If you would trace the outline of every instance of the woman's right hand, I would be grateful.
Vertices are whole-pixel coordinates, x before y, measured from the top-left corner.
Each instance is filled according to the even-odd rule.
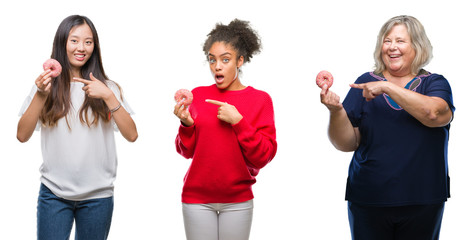
[[[348,152],[355,151],[360,143],[360,135],[358,127],[353,127],[343,106],[340,101],[340,97],[335,93],[329,90],[327,85],[325,84],[322,88],[320,95],[321,99],[321,103],[325,105],[329,109],[330,113],[330,117],[328,131],[328,135],[331,142],[335,147],[337,149],[341,151]]]
[[[36,127],[40,115],[50,92],[52,83],[51,70],[47,70],[40,74],[35,81],[35,85],[37,86],[37,91],[28,107],[21,117],[18,124],[17,131],[17,139],[21,142],[25,142],[29,140],[33,133]]]
[[[41,95],[46,96],[50,94],[52,83],[51,71],[52,70],[48,69],[38,76],[36,80],[35,81],[38,91]]]
[[[174,113],[181,121],[183,125],[188,127],[193,125],[194,123],[194,121],[188,109],[188,107],[185,107],[183,104],[184,100],[182,100],[176,104],[174,109]]]
[[[341,110],[343,107],[342,103],[340,101],[340,97],[335,93],[329,90],[327,84],[324,84],[322,87],[321,94],[320,92],[321,103],[325,105],[330,111],[331,112]]]

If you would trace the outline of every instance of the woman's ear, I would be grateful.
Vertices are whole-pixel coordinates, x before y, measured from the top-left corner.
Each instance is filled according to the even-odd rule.
[[[238,59],[237,63],[237,67],[239,68],[243,65],[244,61],[244,57],[241,55]]]

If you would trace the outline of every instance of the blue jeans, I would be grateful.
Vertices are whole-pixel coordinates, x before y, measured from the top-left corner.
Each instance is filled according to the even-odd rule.
[[[68,240],[72,229],[74,219],[76,223],[76,240],[103,240],[107,239],[111,223],[113,208],[113,197],[87,200],[81,201],[73,201],[60,198],[53,194],[45,185],[41,184],[38,200],[37,213],[37,240]]]

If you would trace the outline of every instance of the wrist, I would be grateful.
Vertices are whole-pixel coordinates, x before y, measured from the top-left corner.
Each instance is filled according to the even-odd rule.
[[[330,118],[339,117],[343,117],[347,116],[346,112],[341,104],[339,107],[337,107],[329,108],[330,116]]]
[[[109,109],[113,109],[115,107],[120,103],[118,99],[117,99],[112,91],[113,90],[109,90],[102,98],[102,100],[106,103],[109,108]]]
[[[243,119],[242,115],[240,115],[234,119],[231,124],[233,125],[237,124]]]
[[[340,115],[343,109],[344,111],[344,108],[342,104],[340,103],[337,105],[326,105],[326,106],[328,109],[331,115],[332,114],[339,114],[340,112]]]
[[[184,120],[181,120],[181,124],[186,127],[191,127],[194,123],[194,121],[191,121],[187,119],[188,120],[182,121]]]
[[[384,81],[381,89],[383,93],[388,94],[390,93],[393,86],[397,86],[393,83],[388,81]]]
[[[108,88],[106,92],[102,98],[106,103],[111,102],[114,100],[115,96],[112,90]]]
[[[37,90],[36,95],[37,95],[42,98],[45,98],[46,99],[49,94],[50,93],[46,91],[39,88],[37,88]]]

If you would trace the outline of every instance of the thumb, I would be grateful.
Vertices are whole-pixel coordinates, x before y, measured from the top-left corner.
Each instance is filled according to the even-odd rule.
[[[90,80],[95,81],[99,81],[97,78],[96,79],[91,71],[89,75],[90,79]]]
[[[328,85],[325,83],[321,88],[321,94],[326,94],[328,91]]]

